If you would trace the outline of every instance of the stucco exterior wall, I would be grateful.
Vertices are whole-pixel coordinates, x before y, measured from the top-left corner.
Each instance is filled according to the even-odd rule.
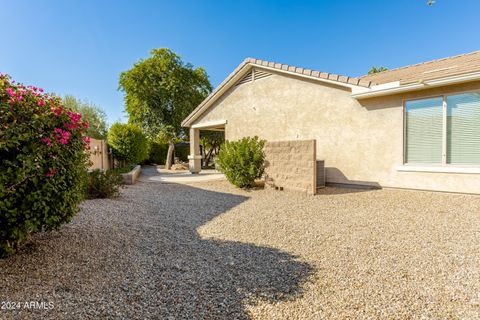
[[[269,141],[302,140],[315,139],[317,159],[325,161],[327,182],[332,183],[350,184],[456,192],[480,193],[480,174],[409,172],[398,171],[397,167],[403,165],[403,100],[471,90],[480,90],[480,82],[421,91],[358,102],[350,97],[350,89],[285,75],[275,74],[265,78],[233,87],[211,106],[194,124],[226,119],[225,133],[226,139],[235,140],[245,136],[258,136]]]
[[[295,141],[275,141],[269,142],[265,145],[266,165],[266,185],[278,187],[282,187],[287,190],[291,190],[305,192],[309,194],[316,194],[316,144],[315,140],[297,140]]]
[[[92,138],[90,141],[90,159],[91,163],[90,170],[99,169],[110,169],[110,161],[108,153],[108,147],[106,141],[94,139]]]

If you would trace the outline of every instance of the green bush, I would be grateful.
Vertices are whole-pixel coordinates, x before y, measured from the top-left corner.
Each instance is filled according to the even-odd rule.
[[[88,126],[80,114],[66,110],[61,104],[61,99],[52,95],[44,94],[43,89],[14,83],[8,76],[0,74],[0,220],[0,258],[15,253],[18,248],[31,234],[40,230],[52,230],[71,220],[78,210],[78,204],[83,199],[85,179],[89,161],[86,150],[89,140],[84,134]]]
[[[130,164],[139,164],[148,157],[149,151],[149,144],[147,139],[140,128],[138,126],[131,124],[114,123],[108,132],[108,142],[112,150],[114,155],[117,159],[122,160]]]
[[[250,187],[254,185],[255,179],[261,178],[264,172],[265,166],[265,155],[263,149],[265,144],[265,140],[261,140],[256,136],[252,138],[247,137],[240,140],[231,142],[227,141],[223,144],[218,155],[217,164],[219,166],[219,170],[225,174],[227,179],[234,185],[241,188]]]
[[[104,198],[111,198],[119,196],[119,189],[123,184],[123,179],[121,175],[115,171],[111,170],[103,171],[98,169],[92,171],[88,173],[86,193],[86,197],[89,199]]]
[[[187,160],[188,162],[188,157],[190,153],[190,150],[188,146],[178,146],[180,147],[175,147],[175,157],[178,157],[180,161],[186,162]],[[167,144],[167,148],[168,150],[168,146]]]
[[[150,141],[150,148],[149,152],[148,163],[150,163],[160,165],[164,165],[166,160],[168,148],[168,144],[154,141]]]

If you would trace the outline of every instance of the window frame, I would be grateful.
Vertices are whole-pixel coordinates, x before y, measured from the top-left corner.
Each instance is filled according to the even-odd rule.
[[[402,162],[403,168],[399,168],[399,171],[409,171],[407,167],[414,167],[415,171],[438,172],[435,168],[439,169],[442,168],[460,168],[458,169],[467,168],[480,169],[480,164],[467,165],[455,164],[447,164],[447,152],[448,136],[447,129],[448,114],[447,97],[452,96],[471,93],[480,93],[480,90],[476,89],[476,90],[453,92],[446,94],[440,94],[425,96],[417,98],[406,99],[402,99],[403,135],[403,149]],[[442,135],[442,164],[434,163],[407,163],[406,154],[407,156],[407,129],[406,116],[407,110],[406,106],[407,102],[422,100],[433,99],[436,98],[442,98],[442,106],[443,116],[442,128],[443,126]],[[477,170],[472,170],[476,173]],[[423,167],[426,170],[422,170]],[[435,169],[434,171],[429,169]],[[455,170],[451,171],[455,173]],[[460,173],[463,170],[459,170]]]

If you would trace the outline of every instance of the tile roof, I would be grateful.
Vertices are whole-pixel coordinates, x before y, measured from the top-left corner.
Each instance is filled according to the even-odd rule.
[[[361,76],[359,79],[372,82],[372,84],[381,84],[390,82],[399,81],[401,85],[417,82],[424,80],[429,80],[470,73],[480,71],[480,51],[474,52],[455,56],[421,63],[389,70],[374,74]]]
[[[286,71],[296,73],[300,75],[333,81],[347,84],[365,87],[369,87],[372,83],[368,80],[362,79],[346,76],[330,73],[317,71],[279,63],[266,61],[258,59],[252,58],[248,58],[239,66],[241,67],[245,64],[249,63],[253,65],[267,67],[277,69],[282,71]]]

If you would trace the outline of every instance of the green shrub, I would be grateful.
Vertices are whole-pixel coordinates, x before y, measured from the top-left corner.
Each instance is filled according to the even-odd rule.
[[[61,99],[52,95],[44,94],[43,89],[14,83],[7,75],[0,75],[0,258],[14,253],[23,242],[33,233],[43,229],[52,230],[71,220],[78,210],[78,204],[83,199],[85,179],[89,161],[86,146],[89,142],[84,133],[88,126],[80,114],[66,110],[61,104]]]
[[[186,162],[187,160],[188,162],[188,157],[190,153],[190,151],[189,146],[177,146],[179,147],[175,147],[175,157],[178,157],[180,161]],[[167,144],[167,148],[168,150],[168,146]]]
[[[103,171],[98,169],[92,171],[88,173],[86,193],[86,197],[89,199],[104,198],[111,198],[119,196],[119,189],[123,184],[123,179],[120,173],[112,170]]]
[[[225,174],[227,179],[234,185],[241,188],[254,186],[255,179],[261,178],[264,172],[265,166],[265,155],[263,151],[265,141],[256,137],[247,137],[240,140],[231,142],[227,141],[223,144],[220,150],[217,161],[219,168],[219,170]]]
[[[150,163],[160,165],[164,165],[167,155],[168,148],[168,144],[166,143],[162,143],[154,141],[150,141],[150,148],[149,152],[148,163]]]
[[[148,157],[149,148],[149,144],[147,139],[140,128],[138,126],[131,124],[114,123],[108,132],[108,142],[112,150],[114,155],[117,159],[122,160],[130,164],[139,164]]]

